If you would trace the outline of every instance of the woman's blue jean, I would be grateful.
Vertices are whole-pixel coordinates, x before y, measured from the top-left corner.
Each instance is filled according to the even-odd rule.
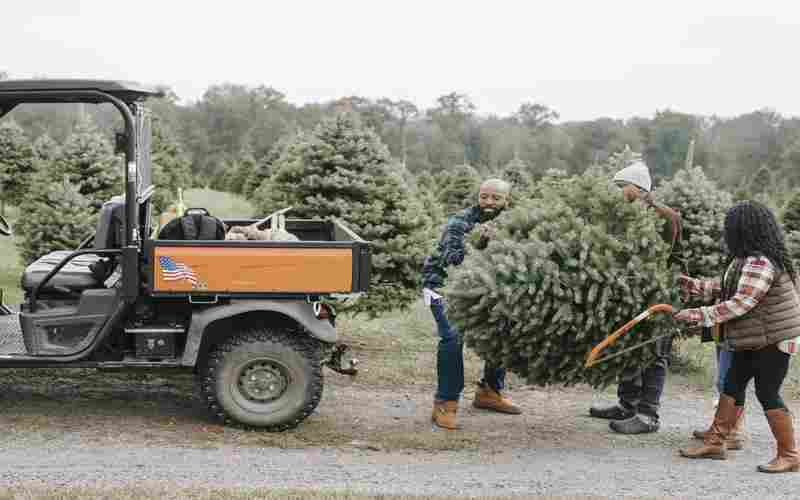
[[[720,395],[724,393],[725,382],[728,371],[731,365],[733,355],[732,351],[727,350],[719,345],[716,346],[717,364],[718,371],[717,376],[717,388]]]
[[[436,322],[439,339],[437,354],[437,389],[435,399],[442,401],[454,401],[459,400],[464,387],[463,339],[461,334],[451,326],[445,314],[445,308],[442,299],[434,299],[430,307]],[[505,370],[492,366],[487,363],[484,368],[484,374],[482,382],[498,392],[504,390]]]

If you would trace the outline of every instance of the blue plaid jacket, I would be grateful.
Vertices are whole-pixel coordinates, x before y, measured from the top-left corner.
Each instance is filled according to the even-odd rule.
[[[423,288],[436,289],[442,287],[447,276],[447,267],[461,264],[465,256],[465,237],[475,226],[479,222],[480,210],[479,206],[473,206],[449,218],[435,251],[425,259],[423,270]]]

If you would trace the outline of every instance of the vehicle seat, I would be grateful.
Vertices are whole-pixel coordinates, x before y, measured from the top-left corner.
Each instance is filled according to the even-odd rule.
[[[57,273],[46,285],[42,291],[48,293],[78,293],[91,288],[103,288],[106,276],[97,272],[98,265],[103,264],[103,268],[109,268],[110,264],[100,261],[108,261],[108,258],[90,254],[75,257]],[[118,196],[103,204],[98,220],[93,248],[98,249],[117,248],[121,247],[124,230],[124,197]],[[69,250],[61,250],[48,253],[27,266],[21,280],[21,284],[26,293],[30,293],[43,280],[46,275],[73,251]]]

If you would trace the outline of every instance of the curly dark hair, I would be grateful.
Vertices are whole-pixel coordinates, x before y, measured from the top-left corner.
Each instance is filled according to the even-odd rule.
[[[784,238],[784,234],[773,213],[769,208],[757,201],[741,201],[729,209],[726,215],[724,226],[724,237],[731,259],[743,259],[747,257],[766,257],[779,271],[789,273],[792,280],[796,284],[796,275],[792,262],[787,253]],[[735,287],[744,261],[740,261],[729,282]],[[729,295],[723,289],[723,295]]]

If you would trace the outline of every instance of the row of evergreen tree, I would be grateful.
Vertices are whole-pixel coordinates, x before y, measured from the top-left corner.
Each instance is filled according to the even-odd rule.
[[[480,179],[490,175],[506,178],[515,186],[514,198],[521,201],[543,197],[557,185],[553,180],[572,177],[565,169],[549,168],[540,173],[518,156],[498,168],[475,167],[463,162],[439,173],[414,172],[393,156],[374,129],[367,125],[359,113],[340,113],[312,127],[282,138],[258,161],[253,150],[224,169],[225,190],[244,193],[254,202],[257,216],[291,205],[295,216],[340,217],[374,245],[372,292],[357,308],[374,314],[406,304],[416,295],[422,258],[431,250],[446,215],[473,203]],[[23,257],[27,262],[52,249],[71,248],[85,236],[101,203],[121,191],[122,163],[114,156],[108,133],[93,123],[92,114],[84,113],[60,143],[43,134],[32,140],[16,122],[8,118],[0,122],[0,168],[4,200],[20,207],[25,216],[18,224]],[[713,274],[721,262],[720,247],[722,214],[740,193],[731,194],[698,167],[688,167],[660,183],[658,195],[685,214],[688,243],[683,258],[692,274]],[[167,200],[174,199],[173,188],[191,186],[191,162],[160,116],[154,127],[154,178],[157,186],[156,211],[164,208]],[[755,195],[779,209],[790,231],[789,241],[800,241],[798,229],[800,198],[796,194],[787,204],[782,197],[762,193]],[[595,168],[604,168],[609,172],[631,158],[631,150],[611,156]]]
[[[682,166],[691,139],[695,139],[695,162],[705,166],[707,174],[730,192],[741,191],[743,196],[800,186],[800,120],[766,108],[734,117],[702,116],[662,109],[650,117],[560,122],[558,112],[542,103],[521,103],[517,111],[506,116],[482,115],[467,95],[454,92],[440,96],[430,108],[423,109],[408,101],[354,96],[299,106],[288,102],[282,92],[268,86],[248,86],[229,83],[211,86],[197,102],[183,103],[167,88],[165,98],[151,101],[165,131],[179,143],[190,161],[192,173],[198,184],[246,190],[235,171],[246,173],[265,161],[272,150],[302,130],[310,130],[324,118],[343,112],[353,113],[379,136],[392,155],[413,174],[446,172],[456,165],[468,164],[480,170],[497,170],[517,157],[533,175],[543,175],[548,168],[557,168],[572,175],[583,172],[589,165],[602,163],[628,143],[634,151],[641,151],[657,180],[671,178]],[[60,142],[72,131],[74,110],[63,106],[24,106],[15,111],[16,119],[33,140],[46,133]],[[114,110],[108,106],[86,107],[102,131],[121,126]]]

